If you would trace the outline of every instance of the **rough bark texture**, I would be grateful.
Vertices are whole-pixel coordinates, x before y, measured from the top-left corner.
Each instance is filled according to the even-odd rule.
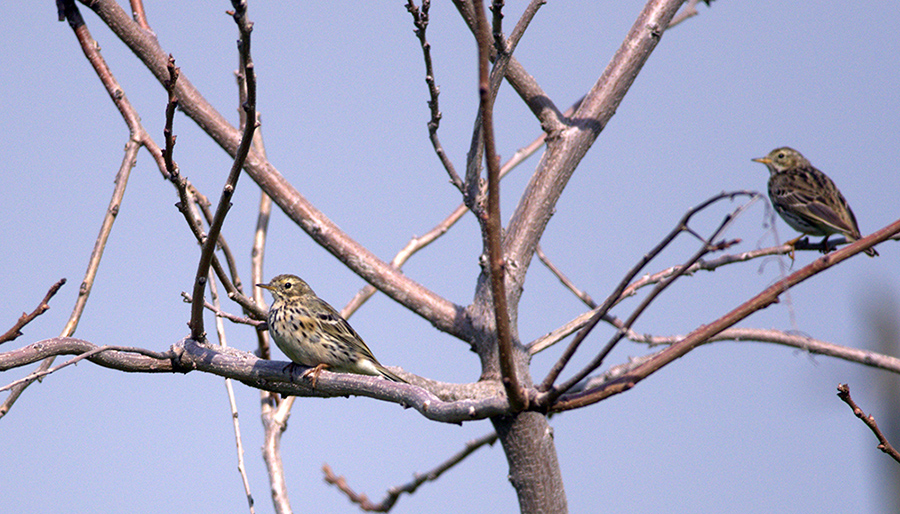
[[[567,501],[553,437],[553,433],[546,416],[533,412],[526,412],[510,417],[498,417],[492,419],[507,458],[510,470],[509,479],[517,494],[521,513],[567,513]]]

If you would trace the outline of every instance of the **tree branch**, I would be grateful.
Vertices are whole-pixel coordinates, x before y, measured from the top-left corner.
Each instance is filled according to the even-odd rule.
[[[865,423],[875,435],[879,443],[877,448],[890,456],[900,464],[900,452],[893,447],[879,428],[873,416],[871,415],[866,416],[860,407],[854,402],[850,396],[849,386],[846,384],[838,384],[838,397],[848,405],[852,410],[855,416]]]
[[[491,93],[490,78],[488,69],[491,44],[491,40],[488,22],[483,5],[479,4],[476,8],[479,74],[480,114],[486,163],[488,170],[488,207],[484,226],[490,272],[491,288],[496,328],[496,335],[499,352],[501,379],[513,410],[518,412],[527,406],[527,401],[519,383],[513,357],[509,315],[505,285],[504,256],[501,247],[500,196],[499,159],[496,154],[493,124],[493,97]]]
[[[462,309],[411,279],[381,260],[349,236],[310,203],[282,176],[274,166],[255,150],[250,150],[244,167],[253,180],[268,194],[278,206],[314,240],[356,273],[392,298],[435,325],[438,329],[465,340],[469,338],[470,327]],[[153,34],[139,28],[114,0],[93,0],[87,4],[137,56],[161,83],[167,79],[166,63],[167,56],[160,47]],[[212,139],[231,155],[235,156],[240,140],[240,134],[199,93],[182,71],[176,89],[182,111],[196,122]]]
[[[423,483],[437,480],[443,473],[459,463],[475,451],[486,445],[493,445],[498,437],[495,431],[474,440],[467,442],[464,448],[431,470],[424,473],[415,473],[413,480],[404,485],[391,487],[382,501],[376,504],[372,503],[365,494],[357,494],[349,486],[344,477],[335,475],[328,464],[324,464],[322,469],[327,483],[334,485],[347,496],[350,501],[359,505],[361,510],[373,512],[389,512],[399,498],[402,493],[413,494]]]
[[[203,298],[212,259],[225,217],[231,206],[231,199],[253,141],[253,134],[256,128],[256,80],[254,67],[250,51],[252,24],[246,17],[246,2],[241,0],[233,0],[232,4],[235,10],[232,14],[240,32],[240,38],[238,44],[242,67],[246,82],[247,100],[242,106],[246,113],[247,122],[239,145],[235,153],[234,161],[224,187],[213,219],[209,227],[207,237],[203,244],[194,283],[190,325],[192,339],[202,341],[205,336],[203,317]]]
[[[49,301],[66,282],[66,278],[62,278],[53,285],[51,287],[45,295],[40,304],[30,313],[23,313],[17,321],[7,332],[0,336],[0,344],[11,341],[23,335],[21,329],[37,317],[45,312],[50,308]]]
[[[780,295],[787,290],[811,277],[900,232],[900,219],[893,223],[839,250],[821,257],[804,267],[774,284],[720,318],[711,323],[697,328],[683,339],[619,378],[599,387],[574,394],[561,396],[551,408],[554,412],[583,407],[628,390],[639,382],[673,361],[683,356],[716,335],[757,311],[777,302]],[[539,394],[538,401],[542,400]]]
[[[334,397],[361,396],[394,403],[406,408],[413,408],[429,420],[455,424],[509,414],[509,405],[499,381],[481,381],[471,384],[449,384],[430,380],[393,370],[416,385],[391,382],[378,377],[322,371],[313,390],[307,381],[294,381],[308,368],[298,365],[292,370],[285,362],[262,360],[249,353],[232,348],[207,345],[185,338],[164,353],[136,348],[115,346],[87,359],[101,366],[126,372],[159,373],[200,371],[238,380],[252,387],[294,396],[313,397]],[[0,372],[15,368],[52,356],[87,353],[101,347],[87,341],[71,338],[56,338],[40,341],[16,350],[0,353]]]
[[[526,273],[535,249],[543,233],[562,192],[581,160],[615,112],[637,75],[658,43],[663,31],[683,0],[651,0],[645,6],[610,63],[583,101],[564,129],[550,138],[547,149],[527,186],[513,215],[503,241],[508,264],[516,267],[517,273],[512,276],[512,296],[518,298],[523,287]]]
[[[624,335],[621,330],[589,364],[573,377],[557,388],[553,387],[554,382],[573,356],[581,343],[601,319],[608,314],[609,310],[624,298],[623,293],[629,282],[651,261],[661,252],[681,233],[689,230],[689,222],[694,215],[721,200],[734,198],[738,196],[749,196],[750,200],[725,218],[718,228],[708,240],[701,238],[703,245],[686,264],[679,266],[677,271],[659,283],[652,293],[639,305],[625,323],[625,327],[629,328],[646,307],[673,281],[680,276],[704,255],[714,249],[712,242],[720,236],[741,211],[747,208],[752,202],[761,197],[760,193],[752,191],[735,191],[721,193],[688,210],[668,235],[649,252],[642,257],[639,261],[625,276],[614,291],[595,312],[591,318],[579,332],[554,365],[540,386],[538,390],[550,392],[546,399],[551,401],[583,379],[597,367],[620,338]]]

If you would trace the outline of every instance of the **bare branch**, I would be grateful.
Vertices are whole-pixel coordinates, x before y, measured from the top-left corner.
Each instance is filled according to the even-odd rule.
[[[13,326],[7,332],[0,336],[0,344],[11,341],[23,335],[21,331],[26,325],[50,308],[49,301],[67,281],[63,277],[50,288],[41,302],[30,314],[24,312]]]
[[[239,421],[239,417],[232,383],[232,379],[226,378],[224,381],[231,414],[236,446],[238,469],[248,502],[250,514],[255,514],[254,502],[244,463],[244,451]],[[221,307],[216,283],[214,274],[210,271],[209,276],[210,295],[214,308],[219,309]],[[227,347],[227,341],[224,324],[221,318],[217,316],[215,325],[220,346]]]
[[[511,296],[517,298],[521,295],[526,273],[535,249],[565,187],[581,160],[615,112],[640,70],[658,43],[664,29],[683,0],[651,0],[645,6],[610,63],[563,130],[551,134],[546,151],[527,186],[513,215],[504,238],[504,250],[508,260],[516,265],[517,273],[512,276]]]
[[[469,210],[463,202],[446,218],[422,236],[414,237],[395,255],[390,264],[400,270],[405,262],[417,252],[447,232]],[[503,166],[500,171],[500,178],[504,177],[526,159],[535,153],[544,143],[547,134],[542,134],[526,146],[518,150]],[[367,285],[360,290],[341,311],[342,317],[347,318],[375,293],[376,289],[372,285]],[[569,115],[579,106],[577,102],[565,112]]]
[[[488,21],[482,4],[476,7],[477,27],[477,40],[479,51],[479,76],[480,114],[486,162],[488,170],[488,209],[484,227],[490,271],[491,289],[502,380],[512,408],[517,411],[527,407],[527,400],[522,390],[517,377],[513,355],[505,283],[504,257],[501,247],[500,196],[499,159],[496,154],[493,124],[493,99],[488,68],[491,44]],[[495,16],[499,16],[499,12],[495,12]]]
[[[130,3],[134,19],[143,29],[147,30],[151,30],[146,18],[145,10],[144,9],[142,0],[131,0]]]
[[[193,290],[193,299],[190,324],[192,340],[202,341],[205,336],[203,317],[203,298],[210,266],[224,220],[231,206],[231,199],[245,162],[252,146],[253,134],[256,128],[256,80],[254,67],[250,51],[250,36],[253,24],[246,18],[246,1],[233,0],[232,4],[235,9],[233,16],[240,32],[240,37],[238,45],[247,88],[247,100],[242,106],[246,113],[247,122],[230,171],[221,195],[217,209],[202,248]]]
[[[416,385],[391,382],[378,377],[322,371],[313,389],[306,380],[296,381],[307,368],[299,365],[292,369],[285,362],[262,360],[249,353],[232,348],[205,345],[186,338],[164,353],[136,348],[115,346],[87,359],[96,364],[121,371],[147,373],[200,371],[238,380],[250,386],[287,395],[310,397],[331,397],[362,396],[398,404],[405,408],[413,408],[429,420],[455,424],[509,414],[509,405],[499,381],[484,380],[471,384],[449,384],[430,380],[391,369]],[[68,354],[79,354],[102,348],[87,341],[71,338],[55,338],[37,342],[22,348],[0,354],[0,371],[16,368],[52,356]]]
[[[536,249],[536,254],[541,262],[562,282],[564,286],[570,290],[577,297],[589,307],[593,309],[597,307],[597,305],[589,294],[579,289],[556,265],[552,263],[543,251],[543,250],[539,244]]]
[[[245,164],[246,170],[251,177],[295,223],[319,244],[360,276],[414,312],[433,323],[438,329],[465,340],[469,337],[470,327],[462,308],[434,293],[381,260],[367,249],[351,238],[300,194],[277,170],[255,150],[251,150]],[[90,3],[90,7],[107,25],[138,57],[161,83],[167,79],[166,63],[167,57],[152,34],[142,31],[113,0],[97,0]],[[241,139],[240,135],[214,107],[209,104],[182,73],[176,88],[180,108],[193,120],[218,144],[231,155],[235,155]]]
[[[744,328],[729,328],[708,339],[707,343],[722,341],[734,341],[738,342],[747,341],[771,343],[795,348],[805,352],[832,357],[859,364],[900,374],[900,358],[862,349],[839,345],[815,339],[805,335],[795,334],[779,330]],[[651,347],[662,345],[672,345],[682,340],[685,336],[670,336],[666,337],[643,335],[630,331],[626,336],[629,340],[639,343],[645,343]]]
[[[850,396],[849,386],[846,384],[838,384],[838,397],[848,405],[853,411],[854,415],[865,423],[875,435],[879,443],[877,448],[890,456],[900,464],[900,452],[893,447],[879,428],[873,416],[871,415],[866,416],[860,407],[854,402]]]
[[[59,0],[58,5],[60,20],[67,19],[82,50],[94,69],[113,102],[121,113],[130,133],[121,164],[114,182],[115,186],[92,251],[84,278],[81,283],[75,306],[60,336],[66,337],[74,334],[92,289],[103,253],[121,204],[131,170],[136,162],[138,152],[142,145],[148,150],[160,168],[164,166],[161,151],[140,123],[140,118],[127,98],[99,52],[100,46],[91,36],[77,7],[72,0]],[[6,414],[24,390],[33,381],[25,381],[13,388],[0,407],[0,419]],[[45,371],[52,365],[53,359],[49,359],[39,367],[38,373]]]
[[[650,359],[623,376],[600,387],[569,395],[562,395],[552,407],[554,411],[570,410],[592,404],[629,389],[648,376],[702,344],[725,329],[744,319],[754,312],[777,302],[779,297],[784,291],[874,245],[883,241],[900,232],[900,219],[848,246],[819,258],[811,263],[767,288],[730,312],[709,324],[699,327],[677,343],[655,355]]]
[[[336,476],[328,465],[324,464],[322,469],[327,483],[334,485],[347,496],[350,501],[359,505],[362,510],[374,512],[389,512],[399,498],[402,493],[413,494],[423,483],[437,480],[443,473],[458,464],[468,456],[485,445],[493,445],[499,436],[493,432],[474,440],[467,442],[464,448],[431,470],[424,473],[416,473],[413,480],[403,485],[390,488],[386,496],[381,502],[374,504],[369,500],[365,494],[357,494],[347,485],[346,480],[343,476]]]
[[[620,331],[590,363],[573,377],[557,388],[552,387],[554,382],[592,329],[622,298],[626,287],[637,274],[681,233],[690,229],[688,223],[694,215],[720,200],[731,199],[740,196],[749,196],[748,202],[726,217],[708,241],[702,238],[703,244],[685,265],[679,266],[679,270],[660,282],[654,290],[635,310],[624,326],[629,327],[643,311],[667,286],[704,255],[714,249],[711,242],[718,238],[740,212],[761,196],[759,192],[751,191],[722,192],[688,210],[670,233],[638,262],[625,276],[614,291],[595,312],[591,318],[579,332],[554,365],[538,389],[550,392],[548,398],[554,398],[583,379],[600,365],[605,356],[624,334]]]
[[[436,84],[430,50],[431,46],[426,37],[426,32],[429,21],[430,0],[423,0],[421,11],[412,0],[407,1],[407,11],[412,15],[415,27],[414,32],[419,40],[425,63],[425,80],[428,87],[430,97],[428,104],[431,114],[431,118],[427,125],[431,142],[436,154],[447,172],[453,185],[463,194],[463,183],[456,170],[443,148],[437,133],[442,115],[439,108],[439,100],[440,89]]]

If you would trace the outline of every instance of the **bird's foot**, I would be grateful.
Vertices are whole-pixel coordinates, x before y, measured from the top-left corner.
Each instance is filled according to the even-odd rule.
[[[321,371],[326,368],[329,367],[328,364],[322,363],[316,366],[305,371],[301,376],[305,378],[309,377],[311,381],[311,387],[315,390],[318,378]]]

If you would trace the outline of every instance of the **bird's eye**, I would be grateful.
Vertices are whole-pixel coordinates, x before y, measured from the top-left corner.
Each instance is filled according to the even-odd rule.
[[[785,154],[783,153],[779,153],[778,156],[779,159],[781,159],[785,158]]]
[[[286,282],[284,285],[284,289],[291,289],[292,285],[292,283],[290,282]]]

